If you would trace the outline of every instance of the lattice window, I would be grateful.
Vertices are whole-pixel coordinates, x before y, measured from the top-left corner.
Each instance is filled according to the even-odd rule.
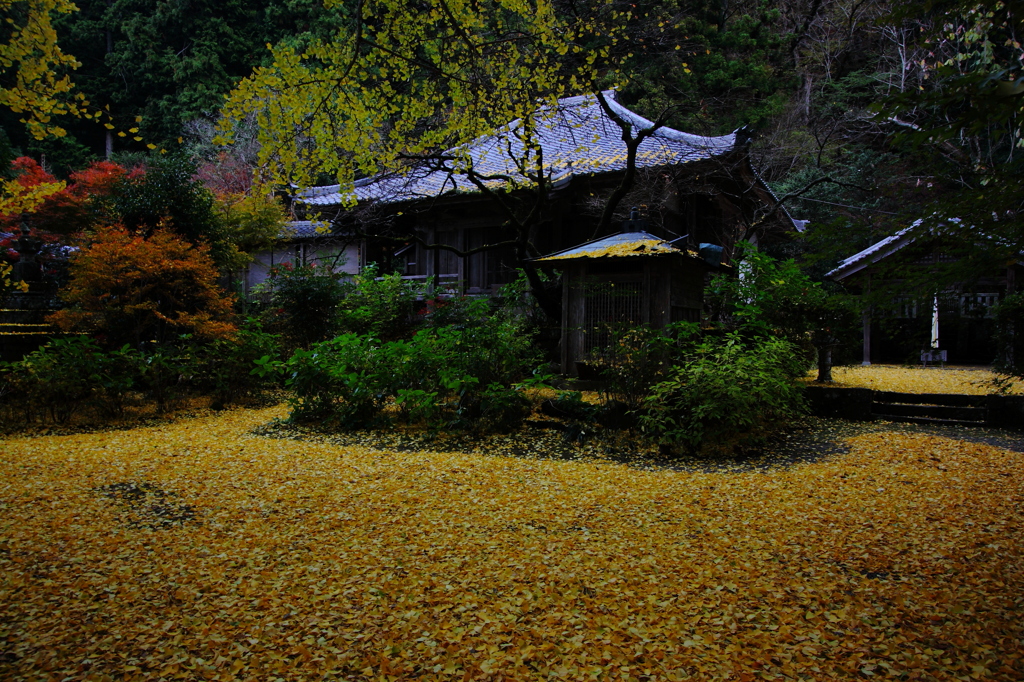
[[[961,300],[960,313],[965,316],[974,317],[983,317],[990,318],[994,316],[992,308],[999,303],[999,294],[996,292],[987,293],[965,294],[961,296]]]
[[[906,297],[898,297],[895,299],[896,307],[896,316],[899,318],[908,319],[917,318],[919,310],[919,301]],[[930,309],[927,310],[930,314]]]
[[[612,330],[627,325],[637,325],[643,323],[643,282],[592,283],[588,285],[584,294],[583,349],[584,355],[608,347]]]

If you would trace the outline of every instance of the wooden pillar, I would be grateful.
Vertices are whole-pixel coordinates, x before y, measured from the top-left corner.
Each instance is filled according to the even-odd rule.
[[[871,274],[867,273],[864,289],[861,298],[864,303],[864,307],[862,315],[863,341],[863,351],[862,366],[871,366],[871,317],[870,310]]]
[[[651,272],[652,264],[649,259],[645,259],[643,270],[643,276],[641,296],[642,320],[643,324],[648,325],[651,323],[651,308],[654,304],[654,298],[652,288],[652,276]]]
[[[571,268],[565,268],[562,275],[562,305],[561,328],[561,374],[566,375],[570,375],[570,338],[571,334],[569,328],[570,315],[569,312],[570,290],[572,282],[571,273]]]
[[[871,318],[869,309],[865,308],[862,319],[863,331],[863,357],[862,366],[871,366]]]

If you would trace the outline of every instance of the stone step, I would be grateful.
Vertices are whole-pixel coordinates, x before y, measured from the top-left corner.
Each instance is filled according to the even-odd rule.
[[[883,414],[896,417],[920,417],[924,418],[984,422],[987,414],[986,407],[967,407],[927,404],[906,404],[873,402],[872,407],[873,414]]]
[[[16,309],[0,309],[0,324],[28,324],[43,323],[47,315],[57,311],[49,309],[30,310]]]
[[[873,401],[877,403],[890,403],[920,405],[936,405],[960,407],[985,407],[985,396],[954,394],[918,394],[883,391],[875,391],[873,395]]]
[[[872,415],[875,420],[883,420],[897,422],[921,424],[952,426],[977,427],[981,427],[986,425],[985,421],[947,419],[923,417],[911,417],[898,415],[878,414],[877,413]]]
[[[0,361],[9,362],[16,362],[21,360],[27,355],[39,349],[52,339],[62,335],[62,333],[54,331],[44,332],[21,333],[15,334],[0,334]]]

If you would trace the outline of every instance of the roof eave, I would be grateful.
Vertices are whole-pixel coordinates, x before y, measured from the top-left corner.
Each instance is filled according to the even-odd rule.
[[[857,254],[847,259],[837,267],[827,273],[826,276],[836,281],[840,281],[860,272],[897,252],[915,240],[915,236],[905,229],[893,236],[880,241]],[[880,245],[889,240],[888,244]]]

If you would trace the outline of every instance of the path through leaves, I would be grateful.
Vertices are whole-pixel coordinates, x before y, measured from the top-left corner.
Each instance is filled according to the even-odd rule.
[[[861,387],[884,391],[892,391],[910,393],[952,393],[976,395],[984,395],[997,392],[995,380],[1002,379],[1008,392],[1016,394],[1024,393],[1024,382],[1010,380],[1006,377],[994,374],[989,367],[935,366],[924,368],[917,366],[875,364],[868,366],[847,366],[833,367],[834,386]],[[810,383],[816,377],[817,371],[813,370],[805,379]]]
[[[209,679],[214,680],[531,680],[815,680],[881,678],[936,680],[1018,680],[1024,677],[1022,657],[1022,454],[926,434],[869,433],[850,439],[850,453],[767,473],[646,471],[617,464],[426,452],[391,452],[251,435],[282,409],[236,411],[131,431],[0,440],[0,679],[37,680]]]

